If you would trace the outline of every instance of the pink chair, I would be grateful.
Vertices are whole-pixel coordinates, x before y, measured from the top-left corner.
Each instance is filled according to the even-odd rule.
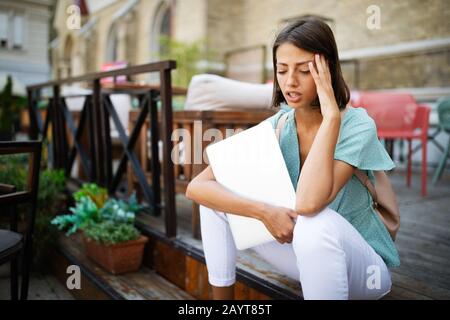
[[[426,196],[427,192],[427,147],[430,109],[429,106],[419,105],[410,94],[402,93],[372,92],[362,92],[359,98],[359,105],[367,110],[368,114],[373,118],[376,124],[379,138],[388,139],[407,139],[408,145],[407,187],[411,186],[412,139],[420,140],[422,147],[422,171],[421,186],[422,196]]]

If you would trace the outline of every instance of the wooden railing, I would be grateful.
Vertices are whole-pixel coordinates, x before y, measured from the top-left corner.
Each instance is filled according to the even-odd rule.
[[[150,134],[154,146],[151,151],[154,159],[159,159],[158,140],[163,141],[162,156],[164,160],[163,173],[164,188],[163,192],[166,233],[166,237],[175,237],[177,227],[175,200],[174,167],[171,158],[172,142],[171,138],[173,121],[172,116],[172,101],[171,70],[176,68],[176,61],[163,61],[111,71],[90,74],[27,86],[30,121],[29,136],[34,140],[41,136],[41,139],[49,141],[52,155],[51,163],[54,168],[65,170],[66,176],[70,177],[76,157],[80,159],[81,166],[88,181],[94,182],[107,188],[110,194],[115,195],[129,162],[147,202],[157,215],[162,210],[160,178],[161,170],[159,161],[152,162],[152,187],[148,183],[137,156],[133,150],[144,123],[148,118]],[[115,91],[101,86],[101,79],[106,77],[133,76],[139,74],[157,72],[160,76],[160,87],[148,87],[134,93],[140,103],[139,113],[134,128],[130,128],[129,136],[121,123],[109,95]],[[65,101],[65,97],[61,97],[61,85],[80,82],[87,83],[92,90],[92,94],[84,95],[85,101],[77,124]],[[119,141],[123,149],[117,171],[113,174],[112,165],[112,140],[110,132],[110,118],[119,132]],[[42,91],[49,88],[53,91],[45,118],[42,118],[37,106],[42,97]],[[157,100],[161,100],[161,120],[157,121]],[[51,126],[51,135],[47,133]]]
[[[173,114],[173,124],[174,134],[172,137],[175,143],[173,151],[175,192],[184,194],[189,182],[207,166],[203,155],[205,148],[212,142],[206,137],[204,137],[206,131],[212,128],[220,130],[224,139],[226,136],[226,130],[232,129],[235,134],[239,129],[244,130],[257,124],[274,114],[275,110],[263,109],[252,110],[232,109],[220,109],[218,110],[209,110],[199,111],[195,110],[183,111],[175,111]],[[152,170],[154,164],[155,158],[151,156],[154,152],[148,153],[148,138],[146,133],[152,125],[147,119],[143,125],[144,129],[139,136],[135,151],[138,156],[141,166],[148,180],[153,177]],[[199,217],[199,209],[197,204],[193,202],[192,207],[191,230],[194,237],[200,238]],[[138,177],[129,170],[128,181],[128,188],[132,190],[139,190],[141,185],[138,181]],[[130,114],[130,127],[136,126],[139,119],[139,113],[132,111]],[[184,161],[178,158],[179,154],[178,150],[181,141],[184,145]],[[188,135],[177,135],[176,129],[182,129]],[[155,146],[153,139],[150,146]]]

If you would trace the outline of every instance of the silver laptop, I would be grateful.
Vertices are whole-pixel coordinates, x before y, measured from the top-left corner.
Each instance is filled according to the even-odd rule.
[[[266,120],[255,126],[207,147],[206,151],[212,170],[217,181],[224,186],[237,194],[250,199],[293,209],[295,208],[295,190],[291,182],[287,168],[279,146],[275,131],[270,122]],[[275,240],[264,224],[260,220],[227,213],[228,219],[236,246],[240,251],[261,244]]]

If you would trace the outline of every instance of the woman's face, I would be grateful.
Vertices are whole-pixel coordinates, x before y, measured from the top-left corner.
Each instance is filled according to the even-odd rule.
[[[283,95],[287,103],[290,107],[295,109],[305,107],[309,107],[313,101],[317,99],[317,93],[315,83],[308,66],[308,62],[313,61],[314,64],[314,53],[308,52],[288,42],[279,46],[276,51],[276,69],[277,80]]]

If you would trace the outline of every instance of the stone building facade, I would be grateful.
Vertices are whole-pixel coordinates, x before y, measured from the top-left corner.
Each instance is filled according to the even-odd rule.
[[[1,84],[0,91],[3,90],[4,78],[9,74],[13,79],[13,87],[17,86],[21,89],[14,94],[22,95],[26,95],[25,86],[32,83],[41,82],[48,80],[50,76],[50,66],[48,56],[49,28],[49,24],[51,16],[51,9],[55,0],[37,0],[33,1],[17,0],[0,0],[0,82]]]
[[[52,53],[53,77],[60,77],[98,71],[105,62],[119,60],[135,65],[157,60],[157,53],[159,49],[159,35],[163,34],[183,42],[204,41],[204,45],[215,54],[206,64],[211,72],[227,75],[233,68],[243,73],[260,69],[264,71],[258,82],[265,82],[272,77],[272,59],[271,46],[276,34],[288,20],[306,16],[315,16],[325,20],[334,31],[346,79],[353,89],[434,88],[450,88],[450,3],[446,0],[403,0],[399,1],[379,0],[320,0],[131,0],[113,0],[75,1],[80,7],[81,23],[80,29],[67,28],[68,8],[74,1],[62,0],[57,3],[54,25],[57,36],[51,43]]]

